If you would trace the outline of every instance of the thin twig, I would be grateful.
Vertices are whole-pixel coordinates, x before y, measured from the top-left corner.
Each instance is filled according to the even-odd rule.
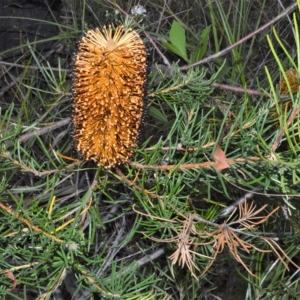
[[[141,192],[146,194],[152,198],[163,199],[163,196],[160,196],[155,193],[153,193],[149,191],[146,189],[142,188],[134,183],[134,181],[129,180],[126,176],[119,168],[115,168],[116,173],[130,186],[131,186],[135,189]]]
[[[23,135],[18,139],[19,143],[23,143],[27,141],[36,136],[44,135],[45,134],[55,130],[55,129],[59,128],[68,124],[70,124],[72,118],[68,117],[60,121],[56,122],[52,124],[28,133]]]
[[[2,61],[0,59],[0,65],[2,65],[19,68],[26,69],[36,70],[40,70],[40,67],[35,65],[34,66],[30,66],[22,64],[19,64]],[[45,70],[48,70],[60,72],[64,72],[68,73],[72,70],[71,69],[59,68],[43,66],[44,71]],[[22,77],[23,77],[23,75],[19,76]],[[1,96],[2,96],[1,92],[0,95]]]
[[[273,19],[256,30],[246,36],[233,44],[222,50],[212,55],[201,60],[190,65],[186,65],[180,68],[182,70],[187,70],[193,67],[198,66],[211,61],[224,55],[229,52],[236,47],[242,44],[249,39],[271,26],[282,18],[284,17],[296,9],[297,5],[297,1],[291,5],[284,11]]]
[[[136,261],[135,262],[135,266],[136,264],[139,268],[140,267],[150,262],[151,262],[159,257],[165,253],[165,249],[163,248],[159,248],[152,253],[148,255],[147,255],[140,259]],[[126,268],[120,273],[122,274],[117,274],[117,276],[123,276],[127,274],[132,268],[132,266],[130,266]]]
[[[215,166],[215,162],[192,163],[188,164],[170,165],[145,165],[135,162],[130,162],[129,164],[133,167],[137,169],[157,170],[161,170],[166,171],[178,169],[179,170],[191,169],[195,169],[213,167]],[[263,159],[259,157],[251,157],[247,158],[244,158],[228,159],[227,162],[230,165],[232,165],[240,163],[251,163],[256,162],[264,160]]]
[[[230,91],[238,93],[242,93],[247,94],[253,96],[265,96],[265,93],[257,91],[257,90],[241,88],[242,87],[237,87],[224,84],[212,83],[211,82],[210,86],[218,89]]]
[[[47,175],[54,174],[59,172],[63,169],[70,169],[83,162],[78,160],[77,160],[73,163],[65,166],[60,169],[55,169],[44,171],[38,171],[27,166],[12,158],[9,152],[5,152],[0,154],[0,157],[2,157],[11,161],[11,163],[23,170],[23,171],[32,173],[33,174],[36,176],[41,177],[45,175]]]
[[[107,258],[106,259],[99,270],[97,271],[96,276],[100,278],[106,269],[110,266],[111,262],[115,257],[118,252],[122,249],[122,246],[119,244],[124,240],[124,236],[123,233],[125,232],[126,222],[125,216],[123,214],[122,219],[122,223],[120,227],[117,232],[117,236],[110,248],[110,249],[107,255],[106,254]]]

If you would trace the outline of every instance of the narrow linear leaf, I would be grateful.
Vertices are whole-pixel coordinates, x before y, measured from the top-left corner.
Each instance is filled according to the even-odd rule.
[[[191,56],[191,61],[194,62],[201,60],[204,55],[207,48],[209,35],[211,27],[212,26],[208,26],[202,31],[200,37],[199,42],[197,46],[193,52]]]
[[[148,113],[160,121],[164,122],[164,123],[168,122],[168,120],[165,115],[161,111],[154,107],[150,107],[148,111]]]

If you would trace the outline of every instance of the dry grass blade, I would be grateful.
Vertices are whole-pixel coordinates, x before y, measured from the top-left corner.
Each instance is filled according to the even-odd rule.
[[[289,263],[290,263],[296,267],[298,269],[300,269],[300,266],[298,265],[294,262],[292,260],[284,251],[276,242],[275,239],[271,239],[267,237],[262,237],[262,238],[265,242],[269,244],[273,251],[281,262],[285,267],[288,271],[289,269],[289,268],[283,258],[287,259]]]

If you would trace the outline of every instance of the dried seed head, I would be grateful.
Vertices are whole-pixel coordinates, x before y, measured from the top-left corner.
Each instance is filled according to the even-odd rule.
[[[75,145],[79,153],[87,160],[93,159],[97,164],[108,168],[126,162],[133,155],[133,148],[137,146],[139,130],[143,115],[144,107],[146,72],[146,49],[142,40],[136,31],[119,26],[114,30],[110,25],[101,31],[97,28],[93,30],[89,30],[79,43],[78,50],[75,57],[73,76],[73,120]]]
[[[297,92],[300,85],[300,80],[299,76],[297,72],[294,68],[290,68],[284,73],[286,74],[289,85],[293,94]],[[288,85],[284,78],[285,77],[281,77],[279,87],[280,85],[280,94],[287,94],[288,92]]]

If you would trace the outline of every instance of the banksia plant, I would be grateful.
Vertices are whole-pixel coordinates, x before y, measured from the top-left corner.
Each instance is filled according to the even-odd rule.
[[[79,43],[78,50],[75,57],[73,75],[73,120],[75,147],[85,160],[94,160],[98,165],[107,168],[127,162],[133,154],[133,149],[137,146],[140,127],[143,117],[145,94],[146,71],[147,67],[146,56],[146,48],[142,40],[136,31],[119,26],[114,30],[112,26],[107,26],[101,32],[99,29],[89,30]]]

